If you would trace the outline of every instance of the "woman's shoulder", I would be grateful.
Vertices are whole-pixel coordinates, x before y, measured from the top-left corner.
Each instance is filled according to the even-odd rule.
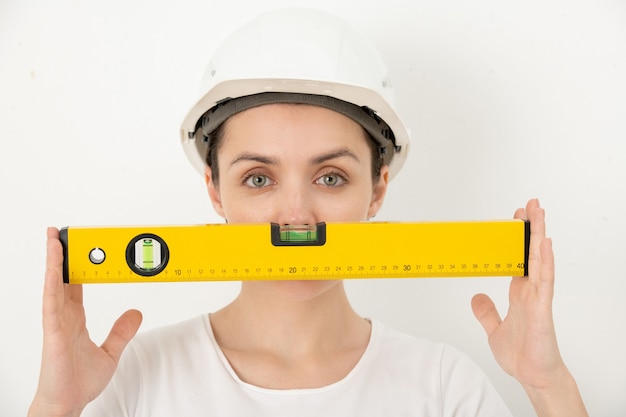
[[[422,338],[397,330],[377,321],[373,321],[374,335],[378,355],[384,358],[388,365],[394,363],[401,367],[414,369],[418,372],[424,369],[430,368],[441,371],[452,370],[467,372],[480,372],[478,368],[466,354],[451,345]]]
[[[208,315],[201,315],[172,324],[162,326],[141,332],[135,336],[131,343],[134,350],[140,351],[144,354],[149,354],[168,355],[181,350],[187,351],[199,348],[205,349],[211,345],[211,339],[210,329],[208,326]]]
[[[441,355],[443,351],[448,349],[455,350],[454,348],[443,343],[432,341],[428,339],[418,337],[414,335],[396,329],[376,320],[372,320],[373,328],[373,338],[380,348],[391,353],[398,354],[418,354]]]
[[[389,377],[395,387],[402,386],[411,387],[411,392],[419,392],[422,396],[435,398],[447,410],[466,410],[469,415],[481,415],[486,411],[493,411],[488,415],[510,416],[506,406],[484,373],[470,357],[453,346],[420,338],[388,327],[378,322],[374,322],[373,329],[374,342],[377,346],[377,360],[371,361],[373,364],[369,380]]]

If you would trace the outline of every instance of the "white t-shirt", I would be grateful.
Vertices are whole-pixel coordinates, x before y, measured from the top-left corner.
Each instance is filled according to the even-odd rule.
[[[215,340],[207,314],[181,323],[143,333],[135,337],[124,353],[114,377],[104,392],[84,410],[83,416],[94,417],[148,417],[233,417],[269,416],[326,417],[338,416],[379,417],[410,416],[429,417],[512,416],[481,370],[463,354],[447,346],[418,339],[384,327],[380,322],[373,321],[370,341],[360,361],[344,379],[327,386],[311,389],[276,390],[257,387],[241,381],[232,368]]]

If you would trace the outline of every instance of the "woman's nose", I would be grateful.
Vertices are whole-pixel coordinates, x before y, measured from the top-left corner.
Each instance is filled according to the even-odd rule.
[[[290,181],[289,184],[283,184],[276,203],[279,211],[277,221],[281,224],[301,225],[302,224],[315,224],[316,220],[314,213],[313,199],[310,192],[305,185],[299,184],[295,181]]]

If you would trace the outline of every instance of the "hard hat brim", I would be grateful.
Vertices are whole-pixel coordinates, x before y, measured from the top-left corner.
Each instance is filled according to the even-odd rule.
[[[182,144],[186,155],[192,164],[200,173],[204,173],[206,165],[205,159],[208,145],[204,137],[230,116],[251,107],[280,102],[310,104],[328,108],[352,118],[358,123],[383,146],[390,145],[384,156],[384,161],[389,167],[390,179],[396,175],[405,161],[409,145],[409,134],[398,116],[385,99],[370,89],[358,86],[324,82],[314,80],[255,79],[224,81],[216,85],[193,106],[182,123],[180,132]],[[207,111],[225,103],[231,103],[229,107],[202,131],[202,119]],[[353,107],[365,107],[370,110],[375,118],[366,114],[364,109],[360,114],[353,111]],[[387,127],[392,133],[381,133]],[[273,93],[264,97],[263,92]],[[385,127],[374,121],[380,120]]]

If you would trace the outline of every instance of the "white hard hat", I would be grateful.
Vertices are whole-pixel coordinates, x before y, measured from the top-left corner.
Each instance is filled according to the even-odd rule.
[[[384,162],[389,165],[391,179],[399,171],[406,158],[409,146],[409,134],[394,109],[394,94],[386,66],[376,48],[337,17],[320,11],[290,8],[265,13],[238,29],[224,41],[211,58],[202,83],[200,98],[187,114],[181,126],[181,138],[186,155],[196,169],[203,174],[206,161],[209,134],[232,114],[260,105],[280,102],[314,104],[335,110],[355,120],[379,143]]]

